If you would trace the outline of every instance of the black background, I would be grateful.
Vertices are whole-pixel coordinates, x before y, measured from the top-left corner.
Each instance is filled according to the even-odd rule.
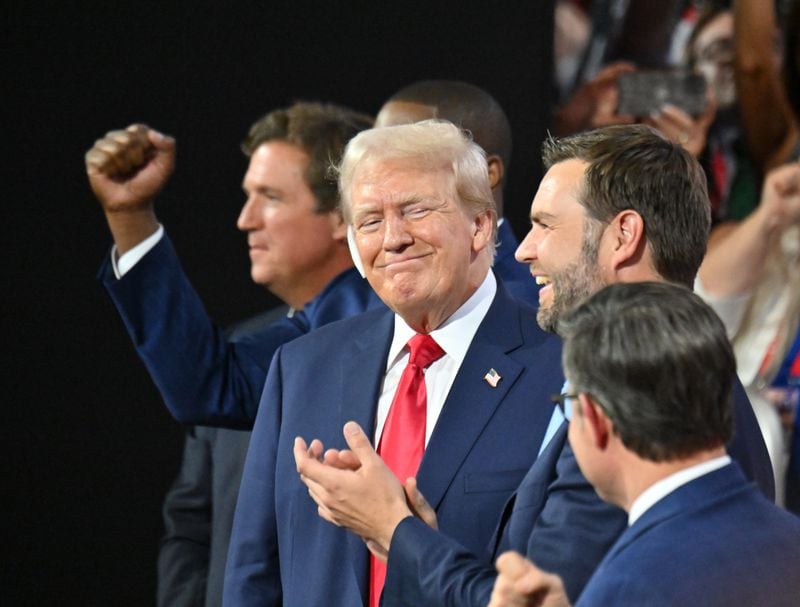
[[[549,1],[519,3],[353,2],[155,2],[88,4],[14,2],[2,9],[3,125],[4,172],[2,237],[5,274],[2,314],[3,374],[4,484],[3,603],[9,605],[152,605],[162,497],[178,467],[183,431],[168,415],[94,274],[111,243],[102,215],[88,188],[82,154],[106,131],[143,121],[178,138],[177,171],[159,202],[158,211],[211,315],[224,325],[262,310],[275,301],[250,282],[245,242],[234,226],[243,198],[239,184],[247,164],[237,147],[251,122],[266,112],[299,99],[333,101],[373,114],[398,87],[423,78],[463,79],[492,91],[510,116],[515,140],[505,211],[519,235],[527,228],[527,209],[541,174],[538,152],[547,124],[551,92],[552,7]]]

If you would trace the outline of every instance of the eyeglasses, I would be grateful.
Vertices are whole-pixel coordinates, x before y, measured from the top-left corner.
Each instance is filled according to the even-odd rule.
[[[558,406],[562,414],[566,417],[565,404],[568,399],[577,399],[579,395],[571,393],[563,393],[559,394],[555,394],[550,397],[551,401]]]

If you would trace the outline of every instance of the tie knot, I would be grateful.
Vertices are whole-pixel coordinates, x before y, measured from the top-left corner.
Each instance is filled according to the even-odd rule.
[[[409,364],[413,364],[421,368],[426,368],[432,363],[442,357],[445,353],[444,351],[429,334],[417,334],[409,340],[408,345],[410,351]]]

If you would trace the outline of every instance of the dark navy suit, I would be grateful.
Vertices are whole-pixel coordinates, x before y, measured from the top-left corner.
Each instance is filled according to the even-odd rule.
[[[393,330],[393,314],[387,311],[375,311],[323,327],[280,348],[273,359],[251,441],[235,517],[224,590],[225,605],[360,605],[366,601],[368,582],[368,553],[361,539],[322,520],[297,474],[292,451],[294,437],[319,438],[328,446],[343,448],[342,425],[352,419],[368,430],[374,427],[375,412]],[[425,452],[417,477],[419,486],[437,512],[441,531],[476,551],[487,544],[504,503],[535,459],[552,412],[548,397],[562,388],[559,341],[538,329],[534,310],[510,297],[499,283],[497,294],[473,340],[453,384]],[[491,367],[503,377],[494,389],[483,378]]]
[[[353,269],[345,271],[331,281],[320,294],[292,319],[285,318],[232,341],[209,319],[201,301],[182,270],[173,246],[165,234],[159,243],[150,251],[120,280],[115,279],[109,260],[104,263],[99,276],[118,310],[138,352],[172,415],[183,423],[225,426],[249,429],[252,425],[272,355],[279,346],[323,324],[359,313],[370,308],[383,306],[366,281]]]
[[[538,294],[539,288],[532,276],[527,265],[517,262],[514,256],[518,246],[518,242],[507,219],[498,226],[497,243],[493,268],[495,272],[501,279],[507,291],[514,296],[538,309]]]
[[[744,476],[735,463],[702,476],[680,487],[657,502],[625,530],[608,553],[587,585],[576,607],[623,605],[728,607],[732,605],[791,607],[800,605],[800,520],[769,502]]]
[[[627,515],[621,510],[602,501],[581,473],[567,439],[568,424],[564,423],[528,472],[501,516],[498,531],[488,550],[470,551],[430,529],[418,520],[406,519],[399,525],[392,539],[383,605],[418,605],[484,606],[488,603],[495,577],[492,562],[502,551],[512,549],[524,554],[544,570],[558,573],[562,578],[571,601],[576,600],[598,564],[627,524]],[[734,394],[735,434],[727,450],[769,499],[774,499],[774,485],[768,455],[750,404],[739,381],[735,379]]]

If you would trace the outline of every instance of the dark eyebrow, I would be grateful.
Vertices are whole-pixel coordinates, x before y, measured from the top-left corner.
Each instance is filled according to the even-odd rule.
[[[556,216],[550,213],[544,212],[535,212],[531,214],[530,219],[532,223],[540,222],[543,220],[551,220],[556,218]]]
[[[282,191],[276,188],[267,186],[260,186],[253,189],[252,191],[248,190],[246,186],[242,183],[242,189],[245,194],[249,195],[253,192],[263,195],[277,195],[279,196],[283,194]]]

